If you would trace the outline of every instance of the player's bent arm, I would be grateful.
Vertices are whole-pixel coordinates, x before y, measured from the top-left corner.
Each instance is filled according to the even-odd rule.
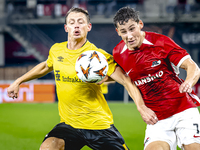
[[[130,77],[126,75],[126,74],[120,67],[116,67],[115,71],[114,72],[110,77],[116,81],[124,86],[135,103],[139,112],[140,112],[141,116],[146,123],[149,124],[154,124],[158,121],[156,115],[151,109],[147,108],[144,102],[140,92],[136,85],[131,81]]]
[[[125,72],[119,67],[116,67],[116,68],[113,74],[112,73],[110,77],[116,81],[124,86],[133,100],[134,100],[135,103],[138,108],[139,110],[140,108],[140,106],[145,105],[139,90],[138,89],[134,83],[133,84],[129,76],[127,76]]]
[[[18,93],[20,84],[21,84],[28,81],[38,78],[39,78],[45,75],[53,70],[53,68],[48,67],[47,63],[46,62],[45,60],[44,62],[42,62],[29,71],[28,72],[17,79],[9,86],[7,90],[8,94],[9,97],[16,98],[18,97]]]
[[[182,83],[179,89],[180,92],[183,93],[181,92],[186,92],[190,93],[192,92],[192,88],[198,81],[200,77],[200,70],[197,64],[190,58],[189,58],[185,60],[184,60],[180,67],[181,68],[186,70],[187,74],[185,81]]]
[[[50,69],[48,66],[46,62],[47,61],[44,61],[37,65],[32,69],[22,76],[15,81],[19,84],[20,84],[24,82],[25,82],[35,79],[39,78],[45,75],[53,70],[52,66]]]

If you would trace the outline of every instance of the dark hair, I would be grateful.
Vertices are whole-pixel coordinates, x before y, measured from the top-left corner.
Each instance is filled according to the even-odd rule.
[[[116,13],[113,20],[115,26],[117,29],[117,23],[121,24],[120,25],[124,24],[124,23],[129,21],[131,19],[138,23],[140,19],[139,16],[139,12],[134,9],[134,8],[127,7],[123,7],[119,9]]]
[[[90,17],[88,11],[78,7],[72,7],[67,13],[65,17],[65,24],[67,24],[67,19],[68,15],[72,12],[82,13],[85,14],[86,18],[87,18],[87,22],[90,23]]]

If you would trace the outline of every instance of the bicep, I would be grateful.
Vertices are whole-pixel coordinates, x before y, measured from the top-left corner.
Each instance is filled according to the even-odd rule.
[[[124,85],[125,79],[127,76],[125,72],[121,69],[122,68],[118,66],[117,65],[115,70],[110,76],[112,79],[121,84]]]
[[[181,68],[187,71],[189,67],[193,67],[196,68],[197,66],[195,62],[190,58],[186,58],[188,59],[184,60],[180,66],[180,68]]]
[[[53,67],[49,67],[46,61],[42,62],[32,69],[32,72],[34,72],[39,75],[44,75],[52,71],[53,69]]]
[[[47,63],[47,61],[43,62],[45,63],[45,69],[48,73],[49,72],[53,71],[53,66],[49,67]]]

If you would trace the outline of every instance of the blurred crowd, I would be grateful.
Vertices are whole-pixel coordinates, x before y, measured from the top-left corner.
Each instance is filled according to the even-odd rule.
[[[191,17],[196,17],[197,12],[199,12],[200,10],[200,0],[177,0],[177,3],[174,2],[174,0],[168,0],[168,5],[166,9],[167,13],[173,13],[178,17],[180,16],[178,15],[185,14],[190,14],[193,16]]]
[[[161,9],[161,14],[162,14],[164,10],[167,14],[173,13],[177,16],[187,13],[187,14],[191,13],[193,17],[196,17],[197,12],[200,10],[200,0],[160,0],[158,1],[152,0],[101,0],[6,0],[6,6],[7,15],[20,18],[21,17],[31,18],[35,18],[45,16],[57,17],[64,16],[68,10],[72,7],[81,7],[86,9],[90,12],[91,16],[96,15],[100,15],[107,18],[112,16],[118,9],[124,6],[129,6],[138,9],[144,13],[147,13],[147,9],[145,8],[144,7],[145,2],[149,2],[156,3],[155,5]],[[152,7],[152,10],[154,5],[151,5],[148,7]],[[164,3],[164,7],[165,8],[161,7]]]

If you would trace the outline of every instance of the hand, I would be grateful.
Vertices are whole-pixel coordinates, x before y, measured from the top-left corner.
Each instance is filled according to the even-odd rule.
[[[108,80],[108,76],[107,74],[104,78],[104,79],[97,83],[96,84],[100,85],[104,82]]]
[[[8,96],[11,98],[13,98],[13,99],[18,97],[19,88],[19,84],[14,83],[10,85],[7,89]]]
[[[188,82],[184,82],[180,85],[179,89],[180,93],[185,93],[183,92],[191,93],[192,91],[192,87]]]
[[[139,108],[141,109],[138,109],[142,118],[143,119],[145,123],[153,125],[157,123],[158,121],[158,119],[155,113],[153,112],[155,111],[153,111],[144,105],[141,107]]]

